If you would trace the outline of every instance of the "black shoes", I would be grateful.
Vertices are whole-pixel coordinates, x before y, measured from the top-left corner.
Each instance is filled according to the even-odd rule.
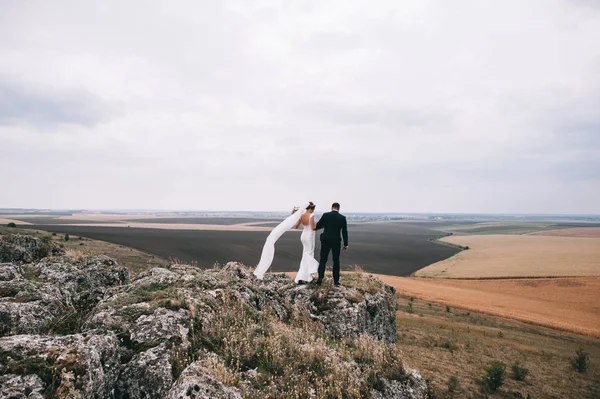
[[[340,282],[335,282],[334,285],[336,286],[340,286],[341,285]]]
[[[322,279],[318,279],[316,282],[317,285],[321,285],[322,283]]]

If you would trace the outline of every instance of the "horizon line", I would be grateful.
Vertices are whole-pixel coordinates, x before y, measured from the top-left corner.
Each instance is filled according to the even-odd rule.
[[[27,208],[5,207],[0,207],[0,212],[6,210],[14,210],[52,212],[94,212],[185,212],[189,213],[196,212],[196,213],[203,212],[217,213],[222,212],[242,212],[247,213],[251,212],[258,213],[283,213],[288,211],[278,210],[251,210],[231,209],[227,210],[221,209],[217,210],[201,209],[177,209],[155,208],[54,208]],[[515,212],[440,212],[433,211],[427,212],[422,211],[414,212],[390,211],[354,211],[348,213],[359,214],[381,214],[404,215],[472,215],[497,216],[577,216],[581,217],[585,216],[600,217],[600,214],[586,213],[537,213]]]

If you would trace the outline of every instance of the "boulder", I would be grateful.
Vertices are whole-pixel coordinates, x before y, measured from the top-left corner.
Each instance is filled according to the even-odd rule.
[[[160,345],[135,355],[125,366],[119,377],[119,379],[115,393],[115,399],[161,399],[165,397],[173,384],[173,372],[171,363],[172,357],[172,351],[164,343]]]
[[[163,308],[158,308],[150,315],[141,315],[136,321],[131,330],[130,338],[132,342],[139,343],[171,341],[185,347],[189,346],[188,336],[190,316],[187,310],[181,309],[175,311]]]
[[[116,263],[113,259],[103,256],[90,256],[73,263],[62,257],[44,259],[38,263],[18,265],[11,263],[0,264],[0,336],[16,334],[41,334],[51,331],[61,331],[69,333],[78,332],[77,318],[90,311],[102,298],[112,295],[111,289],[129,282],[129,275],[127,270]]]
[[[428,394],[428,389],[425,381],[421,376],[418,371],[412,370],[404,381],[390,381],[383,379],[382,382],[383,388],[381,391],[373,390],[371,391],[372,399],[419,399],[426,398]]]
[[[201,365],[201,362],[198,361],[191,364],[185,369],[169,391],[166,397],[168,399],[178,399],[182,398],[199,399],[207,398],[222,399],[242,399],[240,392],[236,388],[228,387],[217,381],[210,371]]]
[[[29,263],[34,262],[46,256],[51,255],[54,245],[50,243],[45,243],[40,239],[27,235],[12,234],[0,237],[0,262],[25,263]]]
[[[44,383],[37,375],[33,374],[23,376],[12,374],[8,374],[6,375],[0,376],[0,399],[44,399]]]
[[[30,382],[29,387],[40,389],[39,379],[43,383],[45,395],[50,396],[49,393],[59,393],[66,397],[88,397],[107,398],[111,397],[119,372],[118,342],[115,334],[81,334],[62,336],[18,335],[0,338],[0,374],[21,376],[21,380]],[[15,395],[21,394],[26,396],[29,389],[25,383]],[[31,376],[37,375],[39,380]]]

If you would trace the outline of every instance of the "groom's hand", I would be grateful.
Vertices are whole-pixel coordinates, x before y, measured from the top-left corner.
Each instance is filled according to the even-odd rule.
[[[349,251],[348,250],[348,246],[344,246],[342,251],[345,252]]]

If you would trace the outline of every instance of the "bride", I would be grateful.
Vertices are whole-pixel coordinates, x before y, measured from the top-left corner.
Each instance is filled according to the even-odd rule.
[[[294,228],[298,228],[301,224],[304,227],[300,239],[303,246],[303,250],[302,257],[299,269],[295,279],[296,283],[301,284],[310,282],[313,278],[312,273],[317,273],[318,271],[319,262],[314,258],[315,240],[315,232],[314,211],[316,206],[311,201]]]
[[[275,247],[276,241],[287,231],[299,227],[301,223],[304,227],[301,237],[301,241],[303,245],[303,253],[299,271],[296,277],[296,282],[300,283],[312,281],[312,276],[309,274],[318,272],[318,263],[314,258],[315,234],[314,229],[314,210],[316,206],[311,201],[302,212],[298,208],[294,208],[291,215],[273,229],[267,238],[263,248],[260,260],[253,274],[262,281],[266,272],[270,267],[274,257]]]

